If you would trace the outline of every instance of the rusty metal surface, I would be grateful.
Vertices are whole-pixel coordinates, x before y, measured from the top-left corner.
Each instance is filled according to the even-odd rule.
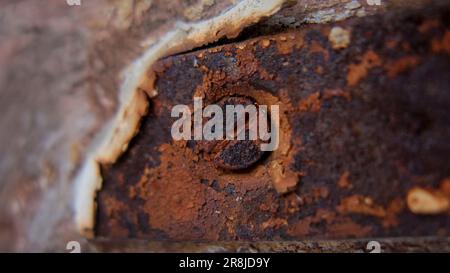
[[[102,167],[104,183],[99,193],[96,232],[97,237],[118,239],[135,238],[163,241],[272,241],[315,239],[341,239],[375,237],[423,236],[448,237],[450,232],[449,210],[445,207],[432,215],[413,214],[407,206],[407,195],[414,187],[426,190],[448,200],[450,184],[450,76],[450,13],[447,8],[436,11],[390,14],[351,20],[339,24],[310,26],[297,30],[170,57],[156,64],[158,96],[152,100],[149,114],[142,122],[142,128],[117,164]],[[253,167],[237,171],[218,168],[213,156],[197,141],[173,142],[169,131],[173,121],[169,111],[177,104],[192,105],[193,95],[202,96],[207,103],[215,103],[225,98],[239,96],[250,97],[260,104],[279,104],[281,111],[281,141],[279,149],[259,159]]]

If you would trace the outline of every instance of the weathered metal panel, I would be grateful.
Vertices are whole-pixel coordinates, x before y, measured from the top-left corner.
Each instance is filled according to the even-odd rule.
[[[312,239],[341,239],[375,237],[425,236],[448,237],[450,232],[449,201],[450,193],[450,12],[445,9],[435,11],[389,14],[351,20],[337,24],[310,26],[277,34],[169,57],[156,64],[158,96],[152,100],[149,114],[142,122],[142,128],[119,161],[111,166],[103,166],[104,188],[98,193],[97,237],[118,238],[134,238],[169,241],[273,241]],[[194,141],[173,141],[170,132],[173,121],[169,111],[177,104],[192,105],[194,95],[203,97],[207,103],[215,103],[227,97],[247,97],[261,104],[279,104],[281,112],[280,148],[261,157],[253,166],[237,171],[219,164],[204,144]]]

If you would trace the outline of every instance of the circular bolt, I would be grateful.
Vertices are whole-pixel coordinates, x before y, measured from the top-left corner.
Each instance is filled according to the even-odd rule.
[[[256,141],[246,140],[241,140],[239,141],[231,141],[224,147],[218,152],[214,158],[214,164],[219,167],[229,170],[240,170],[248,168],[257,162],[263,156],[264,152],[262,152],[259,145]]]
[[[202,150],[213,155],[212,160],[215,166],[227,170],[231,170],[233,171],[246,169],[252,166],[262,158],[265,152],[261,151],[260,144],[263,142],[259,140],[249,140],[248,118],[245,127],[246,139],[244,140],[226,140],[224,134],[224,139],[206,143],[203,140],[200,145]],[[217,103],[225,113],[226,105],[243,105],[244,107],[248,105],[255,105],[258,110],[258,106],[254,100],[247,97],[233,96],[224,98]],[[223,128],[225,128],[225,118],[224,120]]]

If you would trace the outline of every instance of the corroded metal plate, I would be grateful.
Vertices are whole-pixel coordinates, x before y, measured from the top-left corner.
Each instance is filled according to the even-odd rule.
[[[152,100],[148,115],[143,119],[141,129],[117,164],[102,166],[103,186],[98,195],[96,237],[133,238],[170,241],[248,241],[364,238],[368,237],[431,236],[450,236],[450,221],[448,203],[450,191],[450,13],[447,9],[436,12],[417,12],[377,16],[347,21],[340,24],[313,26],[169,57],[156,64],[158,96]],[[249,168],[236,171],[217,168],[212,156],[196,141],[173,141],[170,132],[174,119],[169,116],[172,106],[179,104],[192,105],[194,95],[203,97],[207,103],[214,103],[226,97],[237,96],[250,97],[260,104],[279,104],[281,109],[280,148],[265,155]]]

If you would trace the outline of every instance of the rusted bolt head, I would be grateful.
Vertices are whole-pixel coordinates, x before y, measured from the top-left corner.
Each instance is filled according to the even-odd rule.
[[[252,166],[260,160],[264,156],[265,152],[261,151],[260,144],[263,142],[259,140],[249,140],[248,135],[248,128],[246,124],[246,140],[225,140],[225,134],[224,136],[224,140],[206,143],[204,140],[200,145],[202,150],[212,154],[213,155],[212,160],[215,166],[222,169],[235,171],[246,169]],[[226,97],[222,99],[217,103],[225,113],[226,105],[243,105],[244,107],[248,105],[255,105],[258,110],[258,105],[252,98],[241,96],[232,96],[230,97]],[[224,119],[224,129],[226,124]],[[246,123],[249,121],[246,118]]]
[[[242,140],[240,141],[232,141],[230,142],[218,152],[214,158],[214,164],[219,167],[229,170],[240,170],[248,168],[257,162],[263,156],[264,152],[262,152],[259,145],[256,141],[246,140]]]

